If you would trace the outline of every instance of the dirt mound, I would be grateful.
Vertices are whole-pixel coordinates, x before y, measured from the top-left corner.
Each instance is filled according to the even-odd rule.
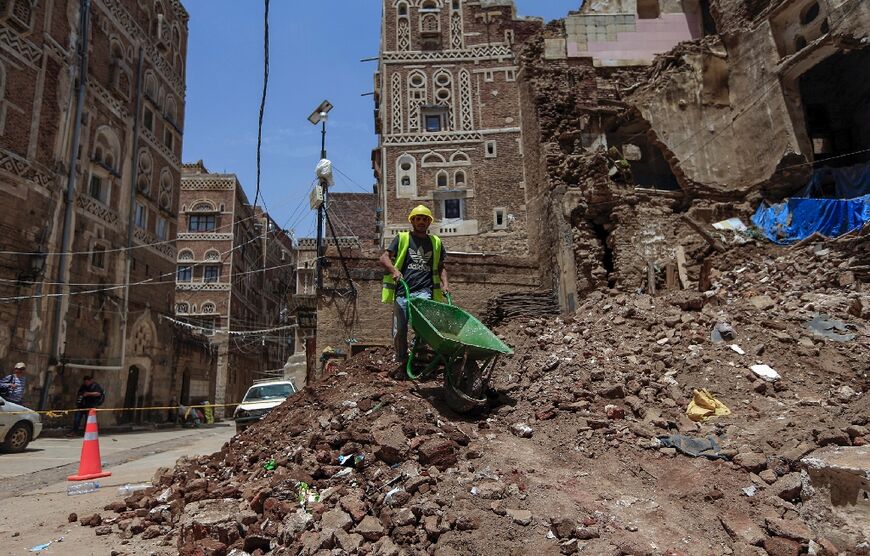
[[[213,455],[183,461],[155,476],[154,486],[110,507],[120,514],[110,520],[124,537],[160,538],[183,554],[571,554],[793,554],[859,550],[866,534],[834,513],[802,469],[801,459],[821,446],[864,446],[868,437],[870,355],[867,322],[870,300],[847,270],[847,256],[822,244],[794,250],[748,245],[715,259],[712,290],[704,292],[673,291],[655,297],[606,291],[593,292],[572,318],[518,319],[496,330],[515,349],[516,356],[501,361],[495,373],[491,409],[481,415],[461,417],[445,407],[439,382],[414,383],[392,379],[389,352],[368,352],[350,360],[337,375],[303,390]],[[685,415],[695,391],[703,389],[726,405],[731,413],[698,424]],[[851,324],[843,329],[813,331],[807,324],[815,317]],[[686,438],[708,442],[707,458],[683,453]],[[781,378],[766,381],[750,369],[765,363]],[[715,327],[726,340],[716,343],[710,335]]]

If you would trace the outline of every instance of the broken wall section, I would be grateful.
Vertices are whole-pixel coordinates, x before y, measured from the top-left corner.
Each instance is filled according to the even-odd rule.
[[[838,124],[832,106],[849,97],[863,99],[859,83],[866,83],[866,67],[855,61],[842,62],[852,79],[844,79],[842,68],[821,66],[830,58],[855,56],[849,52],[870,47],[870,5],[859,0],[775,2],[753,2],[754,20],[749,20],[746,3],[729,0],[714,2],[719,27],[727,30],[720,36],[683,44],[657,59],[644,80],[626,99],[651,125],[666,151],[672,152],[688,181],[695,183],[703,194],[723,198],[746,195],[760,188],[763,194],[779,197],[790,194],[807,181],[812,164],[833,152],[838,155],[870,146],[859,129],[867,126],[858,122],[870,115],[870,108],[857,99],[849,109],[851,126]],[[821,67],[822,77],[836,83],[844,94],[833,100],[805,82],[812,69]]]
[[[537,254],[543,283],[557,291],[562,308],[572,312],[585,292],[604,287],[638,287],[646,273],[646,264],[635,264],[640,259],[635,248],[637,222],[627,215],[620,220],[615,213],[618,207],[660,197],[665,206],[681,207],[693,185],[672,170],[673,156],[659,149],[660,142],[638,112],[624,102],[623,95],[637,83],[645,68],[596,68],[590,59],[553,57],[552,40],[563,30],[554,22],[536,41],[527,42],[520,74],[527,203],[530,217],[530,250]]]

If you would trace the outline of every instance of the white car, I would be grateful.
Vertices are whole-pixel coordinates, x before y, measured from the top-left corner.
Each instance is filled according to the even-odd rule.
[[[8,452],[21,452],[25,450],[28,444],[39,436],[42,430],[42,423],[40,414],[25,407],[6,400],[0,397],[0,444],[2,450]]]
[[[258,421],[273,408],[279,405],[285,400],[297,392],[295,385],[291,380],[270,380],[255,382],[248,390],[240,404],[236,407],[233,417],[235,421],[237,432],[241,432],[254,423]]]

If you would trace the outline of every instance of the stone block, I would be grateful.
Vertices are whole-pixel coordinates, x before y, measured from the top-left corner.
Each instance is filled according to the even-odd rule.
[[[178,545],[179,549],[185,545],[206,539],[214,539],[225,545],[230,545],[240,538],[239,527],[234,518],[239,509],[239,501],[234,499],[218,499],[190,503],[185,506],[182,515],[179,528]]]
[[[763,531],[758,525],[754,523],[748,515],[735,512],[730,512],[720,516],[720,520],[727,533],[736,542],[744,542],[750,545],[760,545],[766,537]]]
[[[811,485],[816,492],[816,496],[823,496],[829,499],[830,505],[837,516],[863,533],[865,537],[870,538],[870,520],[866,519],[870,512],[870,501],[865,493],[870,492],[870,445],[845,447],[830,446],[814,451],[800,460],[801,467],[808,473]]]
[[[567,56],[566,39],[558,38],[556,39],[545,39],[544,58],[547,59],[565,59]]]
[[[354,533],[361,535],[364,539],[369,541],[374,542],[381,538],[384,534],[384,527],[378,519],[370,515],[365,517],[359,525],[354,529]]]

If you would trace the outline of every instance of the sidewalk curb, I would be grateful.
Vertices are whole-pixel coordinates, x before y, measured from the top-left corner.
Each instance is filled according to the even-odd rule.
[[[181,429],[185,428],[178,424],[169,422],[171,423],[161,423],[128,425],[100,426],[100,433],[106,435],[154,431],[177,429]],[[57,428],[43,429],[39,438],[65,438],[70,428],[62,427]],[[211,424],[202,424],[198,429],[210,429],[233,426],[231,421],[224,421]],[[191,432],[198,428],[190,427]]]

